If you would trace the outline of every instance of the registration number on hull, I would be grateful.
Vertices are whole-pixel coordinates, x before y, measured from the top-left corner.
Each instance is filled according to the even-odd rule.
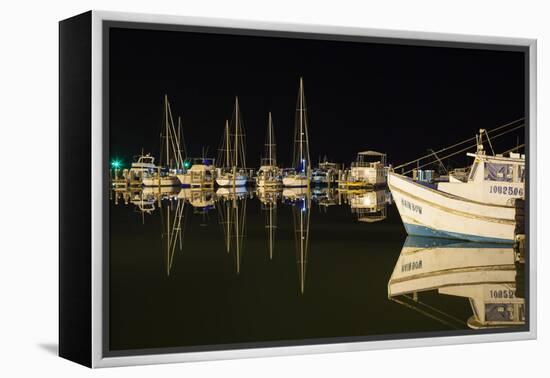
[[[525,189],[511,186],[494,185],[490,185],[489,190],[490,194],[499,194],[511,196],[517,196],[522,197],[524,193],[524,190]]]

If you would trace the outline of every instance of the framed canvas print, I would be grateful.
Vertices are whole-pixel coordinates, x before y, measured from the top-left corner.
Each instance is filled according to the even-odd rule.
[[[91,11],[60,22],[60,123],[60,314],[59,354],[89,367],[99,367],[324,352],[529,339],[536,338],[536,55],[536,40],[286,24]]]

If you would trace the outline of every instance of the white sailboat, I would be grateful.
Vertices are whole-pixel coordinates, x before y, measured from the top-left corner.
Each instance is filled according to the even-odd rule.
[[[222,147],[220,150],[220,161],[222,165],[218,170],[216,182],[219,186],[226,187],[232,187],[245,186],[248,180],[248,176],[245,168],[246,166],[244,132],[239,106],[238,97],[235,97],[235,107],[231,125],[226,121],[222,143]]]
[[[256,186],[260,188],[276,188],[282,185],[281,169],[277,166],[276,155],[276,145],[271,112],[269,112],[268,123],[265,146],[265,154],[260,167],[257,173],[256,180]]]
[[[446,239],[438,239],[409,236],[405,242],[388,284],[388,297],[392,300],[440,321],[446,322],[450,325],[459,321],[464,325],[476,329],[483,328],[517,326],[525,324],[525,300],[522,294],[516,292],[517,273],[513,248],[507,245],[453,241]],[[445,308],[438,309],[433,303],[425,303],[420,294],[429,291],[435,291],[446,296],[451,296],[467,298],[470,302],[473,315],[467,319],[459,319],[447,313]]]
[[[286,187],[306,187],[310,185],[311,171],[311,165],[309,149],[309,143],[306,106],[304,92],[303,80],[301,77],[296,112],[294,144],[293,169],[283,177],[283,185]]]
[[[480,135],[476,137],[477,151],[466,155],[474,158],[467,180],[462,181],[449,174],[449,182],[427,182],[413,179],[395,172],[388,172],[388,184],[406,230],[409,235],[413,235],[460,239],[484,242],[512,243],[514,239],[515,217],[516,212],[514,202],[515,198],[524,198],[525,155],[517,153],[498,154],[489,155],[485,152],[482,141],[483,132],[488,136],[486,130],[480,130]]]

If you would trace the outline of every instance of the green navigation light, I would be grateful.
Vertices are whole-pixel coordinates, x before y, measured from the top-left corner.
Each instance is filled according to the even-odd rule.
[[[121,161],[117,159],[115,159],[111,161],[111,167],[114,169],[119,169],[122,165]]]

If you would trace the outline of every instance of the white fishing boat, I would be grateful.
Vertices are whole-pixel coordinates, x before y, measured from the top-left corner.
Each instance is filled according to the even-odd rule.
[[[350,170],[346,172],[345,176],[339,181],[339,187],[344,188],[348,188],[371,187],[385,185],[387,180],[386,154],[374,151],[363,151],[358,153],[356,161],[352,162]]]
[[[309,143],[306,106],[304,92],[303,80],[301,77],[300,80],[299,91],[296,112],[294,142],[293,167],[291,171],[285,170],[285,175],[283,178],[283,186],[288,187],[306,187],[310,185],[311,171],[311,165],[309,149]]]
[[[469,327],[474,329],[494,327],[519,326],[525,324],[525,300],[522,293],[516,293],[517,273],[513,248],[502,244],[477,243],[409,236],[405,242],[388,284],[388,298],[409,308],[418,311],[437,320],[450,321],[459,320]],[[446,308],[439,309],[437,304],[425,302],[420,293],[431,291],[448,296],[467,298],[470,303],[473,315],[466,319],[458,319],[454,316],[446,313]]]
[[[448,182],[434,182],[430,180],[415,180],[402,174],[390,171],[388,184],[406,230],[409,235],[414,235],[461,239],[475,241],[505,243],[512,243],[514,238],[515,212],[514,199],[524,197],[525,155],[511,152],[504,154],[486,155],[482,141],[483,132],[489,137],[484,129],[476,139],[477,151],[466,155],[474,159],[466,181],[462,181],[450,175]]]
[[[233,114],[231,127],[227,121],[226,122],[222,142],[222,146],[219,150],[220,156],[218,160],[222,165],[218,170],[216,178],[216,182],[219,186],[226,187],[232,187],[245,186],[248,181],[248,175],[246,171],[246,158],[244,137],[245,137],[239,106],[238,97],[235,97],[235,108]]]

